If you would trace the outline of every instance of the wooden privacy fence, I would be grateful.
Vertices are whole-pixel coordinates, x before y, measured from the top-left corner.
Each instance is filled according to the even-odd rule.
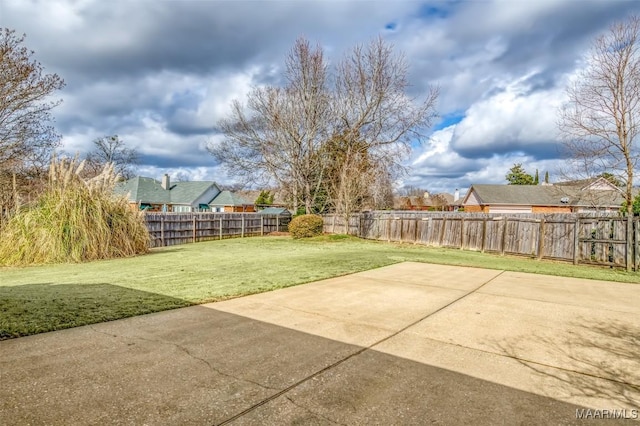
[[[634,219],[633,240],[627,245],[626,232],[627,218],[618,216],[604,216],[568,214],[520,214],[516,215],[469,213],[441,213],[372,212],[353,215],[347,224],[341,215],[324,215],[324,231],[331,233],[347,233],[368,239],[410,243],[495,253],[521,255],[543,259],[570,261],[576,264],[582,263],[626,267],[627,250],[630,250],[632,266],[636,271],[640,265],[640,251],[637,244],[640,239],[639,219]]]
[[[151,247],[158,247],[235,237],[257,236],[279,231],[286,231],[290,218],[276,215],[265,215],[253,213],[146,213],[145,218],[151,238]]]

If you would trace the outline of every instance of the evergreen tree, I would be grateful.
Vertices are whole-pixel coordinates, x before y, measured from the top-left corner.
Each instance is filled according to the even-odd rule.
[[[262,190],[259,195],[255,201],[255,204],[259,206],[262,205],[271,205],[273,202],[274,198],[274,194],[267,190]]]
[[[549,173],[547,170],[545,173],[545,178],[544,182],[548,184],[549,182]]]
[[[539,183],[539,173],[537,168],[536,170],[534,180],[534,185],[538,185]]]
[[[534,178],[524,170],[521,163],[515,163],[509,172],[505,177],[509,184],[510,185],[534,185]]]

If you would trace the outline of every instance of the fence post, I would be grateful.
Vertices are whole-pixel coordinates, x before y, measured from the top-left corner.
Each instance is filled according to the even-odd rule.
[[[264,234],[264,215],[261,215],[261,231],[260,235],[263,236]]]
[[[626,223],[626,234],[625,255],[626,271],[632,271],[633,253],[633,212],[628,217]]]
[[[485,216],[483,219],[482,233],[481,246],[481,253],[484,253],[485,251],[486,241],[485,243],[486,237],[487,219],[489,219]]]
[[[461,241],[460,250],[463,250],[464,248],[464,222],[465,224],[464,219],[465,218],[461,218]]]
[[[241,213],[241,238],[245,237],[244,236],[245,226],[245,217],[244,213]]]
[[[506,237],[507,231],[507,223],[508,219],[506,215],[503,219],[503,230],[501,242],[501,247],[500,251],[501,255],[505,254]]]
[[[415,224],[414,241],[414,245],[418,243],[418,227],[420,222],[421,224],[421,220],[419,217],[415,216],[414,219]]]
[[[197,221],[196,216],[194,213],[193,220],[193,229],[192,233],[193,243],[197,242],[196,241],[196,233]]]
[[[161,232],[161,246],[163,247],[165,246],[164,227],[164,216],[163,214],[160,218]]]
[[[545,221],[544,217],[542,217],[540,222],[539,231],[538,252],[538,260],[540,260],[543,258],[544,248],[544,243],[545,225]]]
[[[574,249],[573,264],[576,265],[578,264],[579,252],[579,229],[580,219],[581,218],[577,217],[574,223]]]
[[[223,219],[223,215],[221,212],[219,220],[219,238],[221,241],[222,237]]]
[[[636,271],[637,272],[640,265],[640,251],[638,245],[640,238],[640,222],[636,219],[634,222],[634,231],[635,229],[633,242],[634,256],[634,271]]]

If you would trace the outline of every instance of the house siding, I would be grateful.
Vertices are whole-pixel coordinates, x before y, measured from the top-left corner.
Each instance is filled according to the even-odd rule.
[[[569,206],[533,206],[532,209],[532,213],[571,213],[572,211],[571,207]]]
[[[239,212],[255,212],[255,207],[252,205],[247,205],[243,206],[224,206],[224,212],[226,213]]]
[[[471,213],[479,213],[488,212],[488,209],[485,210],[486,206],[474,205],[468,205],[468,204],[463,206],[464,208],[464,212]]]
[[[509,213],[532,213],[532,206],[522,205],[496,205],[492,206],[490,205],[484,207],[487,208],[489,213],[498,213],[502,214]]]
[[[465,203],[464,202],[465,207],[465,211],[467,205],[472,206],[480,206],[481,204],[479,201],[475,192],[475,190],[472,190],[468,196]]]

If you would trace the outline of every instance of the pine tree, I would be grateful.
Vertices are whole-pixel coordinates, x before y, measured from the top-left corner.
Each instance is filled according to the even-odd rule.
[[[548,184],[549,182],[549,173],[547,170],[545,173],[545,178],[544,182]]]
[[[262,205],[271,205],[273,202],[274,198],[274,194],[267,190],[262,190],[258,197],[255,201],[255,204],[259,206]]]
[[[521,163],[516,163],[509,171],[505,178],[509,183],[509,185],[534,185],[534,179],[531,175],[526,173]]]
[[[538,185],[539,183],[539,176],[538,169],[536,169],[534,180],[534,185]]]

